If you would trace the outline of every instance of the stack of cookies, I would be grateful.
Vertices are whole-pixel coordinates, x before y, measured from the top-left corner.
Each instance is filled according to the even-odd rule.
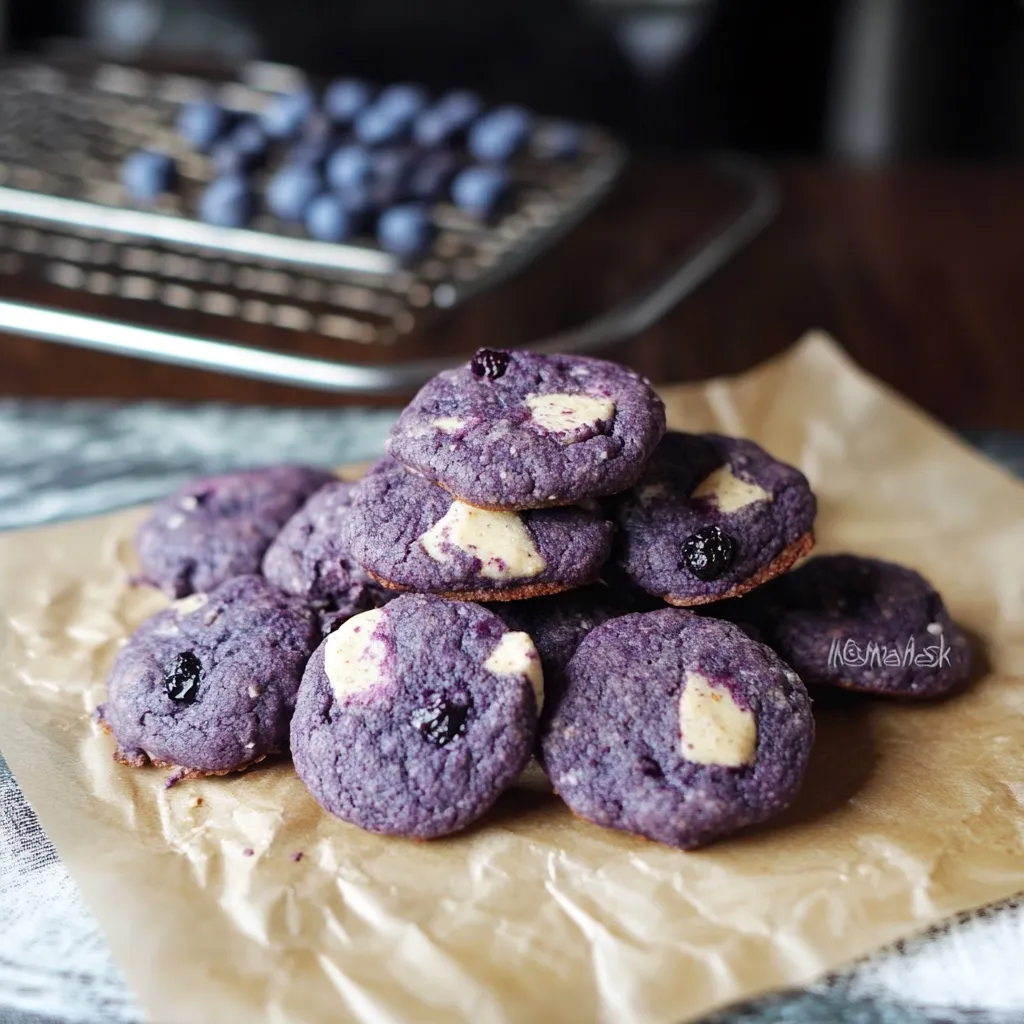
[[[115,736],[119,761],[174,766],[172,779],[238,771],[289,748],[298,773],[325,810],[374,832],[432,838],[463,828],[486,811],[536,755],[560,797],[583,819],[688,849],[775,815],[792,801],[804,776],[815,731],[806,683],[901,696],[939,696],[963,681],[968,672],[968,647],[930,584],[908,568],[852,556],[820,558],[787,572],[812,547],[816,501],[804,476],[745,439],[666,432],[664,407],[648,382],[622,365],[595,359],[481,349],[467,365],[439,374],[422,389],[396,422],[384,457],[354,486],[306,467],[279,467],[195,481],[158,506],[137,535],[144,579],[176,598],[129,641],[113,667],[100,719]],[[834,657],[837,643],[884,645],[886,656],[857,665]],[[913,657],[890,658],[907,640],[916,645]]]

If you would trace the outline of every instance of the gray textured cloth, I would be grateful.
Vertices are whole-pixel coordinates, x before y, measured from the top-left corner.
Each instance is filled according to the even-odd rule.
[[[292,460],[328,465],[371,458],[380,452],[394,412],[344,409],[333,411],[274,410],[215,406],[188,407],[154,404],[0,402],[0,528],[21,527],[110,510],[158,497],[189,476],[264,462]],[[0,756],[0,1024],[113,1024],[141,1021],[142,1014],[113,962],[103,937]],[[956,922],[917,941],[898,946],[801,992],[784,993],[713,1016],[719,1024],[907,1024],[947,1022],[1002,1024],[1024,1021],[1024,907],[1012,900],[997,910]],[[1024,435],[974,433],[969,439],[1024,476]]]

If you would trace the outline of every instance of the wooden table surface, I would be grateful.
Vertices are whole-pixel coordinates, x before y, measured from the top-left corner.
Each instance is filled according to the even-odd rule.
[[[808,328],[826,328],[869,370],[955,428],[1024,428],[1024,343],[1024,168],[921,166],[871,171],[820,165],[777,165],[783,200],[778,221],[713,279],[642,336],[610,353],[665,383],[741,371],[788,346]],[[678,201],[688,165],[674,158],[638,157],[623,186],[547,265],[561,268],[558,280],[538,269],[547,284],[522,283],[496,291],[473,314],[455,314],[435,327],[439,349],[492,343],[527,327],[523,309],[530,303],[600,308],[606,298],[616,298],[622,273],[612,265],[592,266],[602,245],[624,266],[647,259],[655,268],[672,249],[670,240],[694,219],[694,204]],[[7,395],[156,398],[319,405],[339,403],[338,397],[0,336],[0,393]]]

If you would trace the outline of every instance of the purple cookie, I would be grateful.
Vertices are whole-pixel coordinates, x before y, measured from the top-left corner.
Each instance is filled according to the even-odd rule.
[[[259,572],[264,553],[284,524],[303,504],[311,494],[336,477],[328,472],[304,466],[282,465],[197,479],[179,488],[173,495],[157,504],[137,532],[136,543],[145,581],[176,597],[209,590],[231,577]]]
[[[964,683],[971,672],[970,644],[951,619],[939,594],[921,575],[911,569],[886,561],[849,555],[820,556],[740,602],[771,646],[809,684],[901,697],[924,698],[938,697]]]
[[[677,609],[667,608],[613,619],[587,635],[566,669],[567,687],[541,738],[546,768],[556,790],[577,815],[594,823],[639,835],[689,850],[778,813],[790,803],[802,781],[814,736],[810,700],[800,679],[770,649],[749,639],[737,626]]]
[[[595,580],[610,552],[612,524],[594,512],[575,507],[514,512],[486,510],[463,503],[387,456],[372,467],[359,486],[349,516],[349,540],[352,556],[386,588],[433,593],[456,599],[478,601],[513,600],[560,592]]]
[[[440,373],[420,390],[392,430],[387,449],[395,458],[471,505],[492,509],[523,509],[574,504],[583,499],[613,494],[628,488],[637,478],[665,429],[664,407],[647,380],[622,365],[594,358],[481,349],[466,366]]]
[[[263,573],[268,580],[289,593],[302,597],[320,613],[327,633],[353,614],[386,603],[390,595],[367,575],[349,554],[348,529],[349,511],[357,484],[334,480],[320,489],[288,521],[267,550],[262,563]]]
[[[352,617],[329,636],[311,658],[304,676],[290,733],[294,767],[316,800],[330,813],[370,831],[432,839],[461,829],[484,813],[525,767],[530,757],[543,690],[540,660],[528,635],[509,631],[498,617],[478,606],[425,595],[403,595],[386,606]]]
[[[788,569],[813,547],[813,525],[817,504],[805,477],[795,468],[773,458],[753,442],[719,435],[670,432],[665,436],[636,486],[616,503],[621,540],[615,566],[638,586],[674,605],[690,607],[744,594]]]
[[[149,763],[181,769],[176,778],[240,771],[287,746],[289,725],[303,669],[320,636],[316,618],[302,601],[277,589],[261,577],[250,575],[232,578],[208,594],[198,593],[179,599],[144,623],[119,653],[108,677],[108,702],[98,709],[98,718],[117,740],[116,760],[137,768]]]

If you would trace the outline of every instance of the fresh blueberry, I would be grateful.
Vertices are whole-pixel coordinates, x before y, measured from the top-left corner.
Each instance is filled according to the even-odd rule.
[[[177,120],[177,132],[188,144],[201,153],[208,153],[217,142],[221,140],[230,128],[232,123],[232,116],[224,108],[211,101],[205,100],[188,103],[182,107]]]
[[[329,158],[326,165],[326,177],[332,187],[339,190],[362,188],[369,183],[373,170],[373,159],[369,151],[359,145],[346,145],[336,150]]]
[[[458,130],[446,119],[443,113],[434,108],[429,108],[419,114],[413,124],[412,131],[413,139],[417,145],[427,148],[433,148],[444,144],[454,137]]]
[[[124,162],[121,172],[121,180],[126,193],[132,198],[141,202],[153,202],[173,187],[176,177],[176,166],[174,161],[169,155],[159,152],[147,150],[140,150],[131,154]]]
[[[239,124],[213,149],[212,160],[219,173],[225,175],[244,173],[258,166],[265,157],[268,149],[268,140],[258,122],[253,119],[246,119]]]
[[[399,179],[383,179],[372,181],[369,190],[369,198],[373,208],[379,212],[393,206],[405,203],[411,198],[405,182]]]
[[[378,103],[365,110],[356,120],[354,126],[354,136],[360,142],[369,146],[380,146],[398,143],[407,136],[409,128],[409,118],[401,114],[383,107]]]
[[[250,221],[255,212],[256,203],[254,194],[248,181],[240,175],[228,175],[216,179],[209,185],[200,198],[198,206],[198,216],[200,220],[213,225],[225,227],[242,227]]]
[[[290,221],[300,221],[304,218],[308,205],[324,188],[323,178],[314,167],[293,164],[285,166],[272,177],[267,186],[266,193],[267,208],[280,219]]]
[[[406,189],[410,177],[416,165],[416,157],[413,150],[399,148],[380,150],[373,153],[373,182],[392,186],[400,192]]]
[[[300,139],[290,148],[287,161],[291,164],[309,167],[319,171],[323,168],[334,147],[332,141],[327,139]]]
[[[304,140],[316,140],[327,139],[336,140],[338,136],[337,126],[321,111],[315,109],[307,118],[301,127],[300,138]]]
[[[519,107],[509,106],[496,109],[478,120],[471,128],[468,136],[467,145],[472,155],[477,159],[484,162],[503,162],[515,155],[524,143],[532,128],[532,117],[527,111]]]
[[[408,179],[408,192],[414,198],[426,201],[435,201],[445,196],[454,177],[460,166],[460,161],[454,153],[444,150],[439,150],[425,155],[414,168]]]
[[[442,145],[455,140],[463,134],[482,109],[482,104],[475,94],[463,90],[446,94],[433,106],[426,109],[418,115],[413,126],[413,138],[419,145],[430,148]]]
[[[302,129],[300,137],[294,142],[289,151],[288,162],[322,169],[326,161],[337,145],[334,126],[322,113],[314,112],[307,120]]]
[[[322,100],[322,109],[332,121],[338,124],[347,124],[354,120],[370,102],[372,97],[372,89],[367,83],[355,79],[336,79],[326,87]]]
[[[311,90],[304,89],[293,92],[281,94],[275,97],[263,110],[260,118],[262,127],[267,135],[273,138],[286,138],[295,135],[315,108],[317,102]]]
[[[512,185],[510,176],[503,168],[491,166],[471,166],[460,172],[455,178],[451,186],[452,199],[457,206],[477,217],[485,219],[495,214],[509,197]]]
[[[308,233],[314,238],[328,242],[341,242],[357,234],[359,229],[360,219],[357,211],[353,211],[346,203],[344,197],[331,193],[323,193],[315,198],[309,205],[306,214],[305,222]]]
[[[539,158],[559,160],[575,158],[580,152],[583,135],[581,127],[577,124],[565,121],[556,121],[543,126],[536,134],[532,143],[532,150]]]
[[[483,104],[478,95],[467,90],[455,90],[442,95],[433,108],[439,111],[451,122],[465,127],[483,112]]]
[[[387,111],[395,117],[405,121],[410,121],[421,111],[427,107],[430,98],[423,87],[412,83],[398,83],[385,88],[378,97],[375,106]]]
[[[393,206],[382,213],[377,223],[377,237],[383,248],[399,256],[408,257],[418,255],[427,250],[434,236],[434,227],[430,219],[429,210],[425,205],[416,203]]]

